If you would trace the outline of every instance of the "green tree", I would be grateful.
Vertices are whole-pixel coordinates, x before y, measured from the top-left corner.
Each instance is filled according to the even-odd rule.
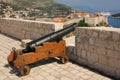
[[[88,27],[89,26],[88,23],[85,23],[85,19],[81,20],[80,20],[78,24],[78,26],[84,27]]]

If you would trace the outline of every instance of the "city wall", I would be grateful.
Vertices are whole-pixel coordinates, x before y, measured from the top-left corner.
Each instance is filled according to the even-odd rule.
[[[99,27],[85,27],[87,28],[83,27],[83,28],[78,27],[77,29],[76,27],[75,34],[75,46],[76,47],[72,46],[67,50],[71,53],[68,55],[72,56],[70,58],[74,61],[80,64],[85,65],[92,68],[96,70],[104,73],[110,76],[117,77],[115,78],[120,78],[120,29],[113,28]]]
[[[25,20],[16,19],[4,18],[5,19],[0,19],[0,32],[6,34],[10,36],[12,36],[19,39],[35,39],[42,36],[46,34],[48,34],[52,32],[56,31],[63,28],[63,24],[61,23],[48,22],[40,21]]]
[[[104,73],[111,76],[118,78],[120,78],[120,29],[113,28],[99,27],[77,27],[75,31],[75,45],[68,45],[67,50],[68,56],[69,54],[70,59],[80,64],[87,66]],[[0,32],[17,38],[20,39],[26,39],[24,38],[34,39],[42,36],[49,33],[53,32],[62,28],[63,28],[63,24],[59,23],[45,22],[32,21],[11,19],[0,19]]]
[[[72,19],[63,23],[64,25],[68,25],[73,23],[77,23],[81,20],[83,20],[82,16],[81,18],[78,18]]]

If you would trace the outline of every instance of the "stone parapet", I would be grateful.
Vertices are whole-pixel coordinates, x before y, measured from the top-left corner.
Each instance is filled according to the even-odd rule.
[[[2,18],[4,19],[0,19],[0,32],[14,37],[20,39],[35,39],[42,36],[58,30],[63,28],[63,24],[61,23],[50,22],[38,21],[26,20],[16,19],[6,18]]]
[[[78,63],[83,64],[95,69],[108,75],[118,78],[120,78],[120,29],[116,28],[97,27],[78,27],[77,29],[76,27],[75,34],[75,48],[76,52],[74,54],[76,58],[76,59],[73,60],[77,62]]]

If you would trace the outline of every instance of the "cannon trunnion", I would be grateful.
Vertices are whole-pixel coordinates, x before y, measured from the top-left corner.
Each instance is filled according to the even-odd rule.
[[[56,32],[51,33],[40,38],[32,41],[28,43],[25,49],[23,49],[17,50],[13,49],[8,57],[8,63],[12,66],[16,67],[20,73],[20,74],[24,76],[24,75],[28,75],[30,71],[30,66],[29,68],[28,64],[31,64],[43,59],[47,58],[51,58],[58,57],[60,58],[61,63],[63,63],[63,64],[68,62],[69,59],[66,53],[66,45],[64,40],[62,40],[62,37],[71,32],[74,31],[76,25],[74,24],[72,25],[71,26],[64,29],[60,30]]]

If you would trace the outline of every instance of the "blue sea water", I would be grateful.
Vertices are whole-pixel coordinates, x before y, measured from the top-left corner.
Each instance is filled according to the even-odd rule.
[[[110,16],[108,19],[109,24],[113,27],[120,28],[120,18],[114,18]]]

